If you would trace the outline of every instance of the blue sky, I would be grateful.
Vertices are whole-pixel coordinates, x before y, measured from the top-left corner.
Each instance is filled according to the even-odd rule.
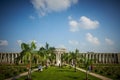
[[[21,51],[20,44],[23,42],[30,43],[33,39],[36,43],[37,47],[38,50],[42,45],[43,47],[47,41],[51,46],[53,46],[59,48],[65,48],[69,51],[73,51],[77,48],[81,52],[86,52],[90,51],[97,52],[120,52],[120,38],[119,34],[120,26],[120,1],[118,0],[0,0],[0,52],[19,52]]]

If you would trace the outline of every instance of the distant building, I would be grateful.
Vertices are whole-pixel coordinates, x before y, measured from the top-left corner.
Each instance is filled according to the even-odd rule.
[[[120,64],[120,53],[99,53],[89,52],[87,53],[80,53],[80,55],[85,57],[89,59],[92,59],[95,64],[99,63],[102,64],[115,64],[113,63],[118,64]],[[14,64],[16,60],[17,57],[21,55],[18,53],[0,53],[0,63]],[[66,53],[67,50],[64,48],[57,48],[55,49],[56,57],[56,63],[57,67],[59,65],[61,65],[61,54]]]
[[[16,59],[20,54],[18,53],[0,53],[0,63],[1,63],[14,64]]]
[[[112,64],[117,63],[118,64],[119,63],[120,65],[120,53],[99,53],[90,52],[86,53],[80,53],[80,55],[85,57],[89,59],[92,59],[93,61],[93,63],[98,64],[96,63],[107,64]]]

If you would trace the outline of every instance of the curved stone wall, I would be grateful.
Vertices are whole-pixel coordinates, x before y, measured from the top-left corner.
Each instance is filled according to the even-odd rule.
[[[16,58],[21,54],[17,53],[0,53],[0,63],[9,63],[7,64],[11,63],[15,63],[15,58]]]
[[[92,59],[94,63],[108,64],[115,63],[120,63],[120,53],[95,53],[91,52],[93,53],[80,53],[80,55],[89,59]]]
[[[92,59],[94,63],[109,64],[114,63],[112,64],[116,63],[119,63],[120,65],[120,53],[92,53],[94,52],[90,53],[91,52],[87,53],[80,53],[80,55],[85,57],[89,59]],[[21,54],[17,53],[0,53],[0,63],[9,63],[7,64],[15,63],[15,58],[16,58]],[[67,51],[63,49],[56,49],[55,51],[56,55],[56,59],[57,63],[61,62],[61,54]]]

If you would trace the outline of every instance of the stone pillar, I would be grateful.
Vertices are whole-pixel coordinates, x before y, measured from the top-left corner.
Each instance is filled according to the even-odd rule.
[[[108,54],[106,52],[106,65],[108,62]]]
[[[118,63],[117,53],[115,54],[114,55],[114,63]]]
[[[12,53],[10,53],[10,63],[12,63]]]
[[[8,53],[8,63],[10,63],[10,53]]]
[[[2,63],[2,53],[0,53],[0,63]]]
[[[61,65],[61,58],[60,54],[61,56],[60,52],[57,52],[56,55],[56,64],[57,66]]]
[[[110,63],[115,63],[115,58],[114,60],[115,54],[113,52],[110,56]]]
[[[8,53],[6,53],[6,62],[8,65]]]
[[[117,53],[118,64],[119,63],[120,65],[120,53]]]
[[[99,63],[101,63],[101,54],[99,52]]]
[[[59,65],[61,66],[61,54],[65,53],[66,51],[66,49],[62,48],[57,48],[55,49],[56,57],[56,66],[60,66]]]
[[[6,52],[4,55],[4,63],[6,63]]]
[[[101,52],[101,62],[103,65],[103,54]]]
[[[92,55],[93,64],[95,60],[94,59],[94,52]]]
[[[2,55],[2,63],[4,63],[4,52]]]
[[[105,62],[106,64],[107,62],[107,54],[105,52],[105,58],[104,56]]]
[[[89,58],[91,61],[91,54],[89,54]]]
[[[98,54],[96,54],[96,63],[98,63]]]
[[[102,53],[103,57],[103,65],[105,62],[105,53]]]

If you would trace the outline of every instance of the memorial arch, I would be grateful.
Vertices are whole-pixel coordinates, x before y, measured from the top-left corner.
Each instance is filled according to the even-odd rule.
[[[61,54],[63,54],[67,51],[66,50],[65,48],[57,48],[55,49],[56,59],[56,66],[60,66],[59,65],[61,66]]]

